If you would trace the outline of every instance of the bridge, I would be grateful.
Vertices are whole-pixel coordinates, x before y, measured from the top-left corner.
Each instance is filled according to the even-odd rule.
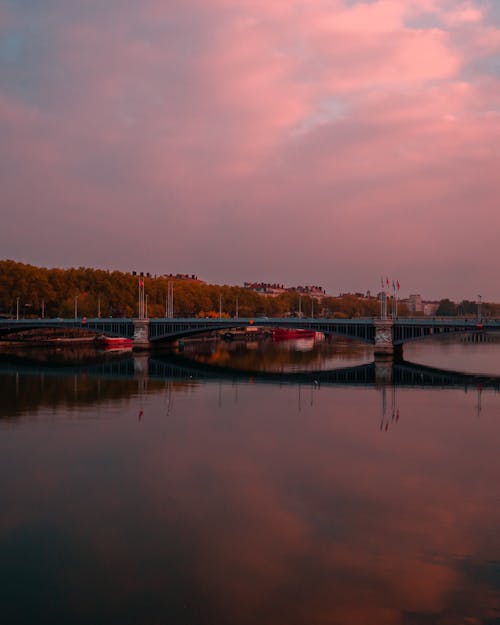
[[[173,341],[198,334],[253,326],[263,328],[283,328],[312,330],[355,340],[374,345],[375,354],[385,354],[402,353],[402,347],[406,342],[450,335],[475,334],[500,331],[500,319],[484,319],[455,317],[449,318],[406,318],[390,319],[368,318],[338,319],[316,318],[279,318],[257,317],[253,318],[160,318],[142,319],[120,318],[115,319],[93,318],[59,319],[0,319],[0,338],[24,331],[54,328],[82,328],[92,333],[126,337],[133,339],[135,349],[147,349],[159,343]]]

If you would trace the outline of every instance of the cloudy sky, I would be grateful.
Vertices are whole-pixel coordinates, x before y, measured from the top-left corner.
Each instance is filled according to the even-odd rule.
[[[403,294],[418,292],[427,297],[482,298],[500,301],[500,0],[0,0],[0,257],[47,266],[89,266],[127,270],[195,273],[206,280],[235,284],[255,280],[324,285],[330,292],[377,289],[381,274],[399,279]]]

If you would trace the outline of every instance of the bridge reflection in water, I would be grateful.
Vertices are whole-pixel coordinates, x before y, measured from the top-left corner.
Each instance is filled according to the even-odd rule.
[[[111,379],[136,379],[193,381],[198,380],[257,382],[266,384],[291,385],[313,384],[318,386],[327,385],[374,387],[384,386],[428,388],[475,388],[500,390],[500,376],[474,374],[435,368],[421,365],[402,360],[378,359],[368,364],[321,371],[287,372],[253,371],[205,364],[180,356],[169,355],[165,357],[143,353],[85,363],[52,365],[14,356],[4,356],[0,362],[0,375],[11,374],[69,376],[80,375]]]
[[[0,355],[0,387],[10,399],[0,409],[0,418],[20,417],[44,406],[62,403],[66,405],[89,405],[135,397],[138,401],[138,420],[143,416],[143,398],[162,389],[167,389],[167,416],[171,414],[172,392],[206,383],[219,383],[219,404],[221,400],[221,386],[225,383],[232,384],[237,391],[239,384],[255,383],[268,385],[295,386],[298,391],[298,411],[302,410],[305,389],[313,402],[314,393],[324,387],[352,387],[377,389],[380,394],[380,432],[386,432],[398,423],[400,415],[396,390],[410,388],[461,389],[465,392],[473,391],[476,395],[475,412],[479,416],[482,406],[482,391],[487,390],[500,391],[500,376],[478,375],[429,367],[405,361],[395,361],[391,359],[377,359],[371,363],[325,371],[287,372],[252,371],[206,364],[178,355],[158,356],[145,353],[90,358],[83,362],[70,363],[38,360],[16,355]]]

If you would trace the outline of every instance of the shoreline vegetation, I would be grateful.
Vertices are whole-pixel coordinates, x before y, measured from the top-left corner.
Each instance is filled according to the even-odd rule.
[[[76,304],[79,317],[97,317],[100,311],[101,317],[133,317],[137,315],[138,276],[130,273],[80,267],[67,269],[38,267],[10,260],[2,260],[0,264],[0,316],[16,317],[18,297],[21,318],[44,316],[48,318],[70,318],[74,316]],[[175,316],[206,317],[218,317],[220,301],[222,305],[222,315],[226,317],[235,316],[237,306],[239,317],[297,315],[300,310],[304,316],[310,316],[314,309],[314,316],[340,317],[373,316],[379,313],[379,303],[376,298],[364,298],[349,294],[341,297],[318,296],[289,292],[270,297],[241,286],[208,284],[195,278],[163,276],[143,276],[148,297],[148,317],[165,317],[168,294],[168,284],[173,283]]]
[[[65,269],[39,267],[10,260],[0,260],[0,317],[15,318],[19,309],[19,318],[73,318],[77,309],[78,317],[137,317],[138,276],[131,273],[82,267]],[[297,291],[290,291],[273,296],[261,294],[250,288],[205,283],[195,277],[166,275],[154,276],[148,274],[140,278],[145,284],[145,291],[148,297],[148,317],[166,317],[169,283],[173,285],[174,317],[218,317],[221,308],[223,317],[234,317],[237,310],[239,317],[265,316],[269,317],[292,316],[311,316],[333,318],[367,317],[378,316],[380,305],[377,297],[368,297],[357,294],[346,294],[337,296],[303,294]],[[457,304],[448,299],[442,299],[435,316],[474,315],[477,309],[477,302],[463,301]],[[500,304],[482,302],[482,312],[483,316],[500,316]],[[398,316],[418,316],[418,313],[409,313],[404,303],[399,301]]]

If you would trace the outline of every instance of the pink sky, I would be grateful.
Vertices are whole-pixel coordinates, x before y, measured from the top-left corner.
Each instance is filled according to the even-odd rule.
[[[500,3],[495,0],[181,0],[108,0],[104,3],[93,0],[0,0],[0,175],[1,201],[0,257],[47,266],[90,266],[128,270],[195,273],[209,281],[236,284],[249,280],[323,285],[329,292],[377,289],[381,274],[400,279],[403,294],[420,293],[429,298],[450,297],[500,301],[499,255],[500,235],[500,125],[499,102]]]

